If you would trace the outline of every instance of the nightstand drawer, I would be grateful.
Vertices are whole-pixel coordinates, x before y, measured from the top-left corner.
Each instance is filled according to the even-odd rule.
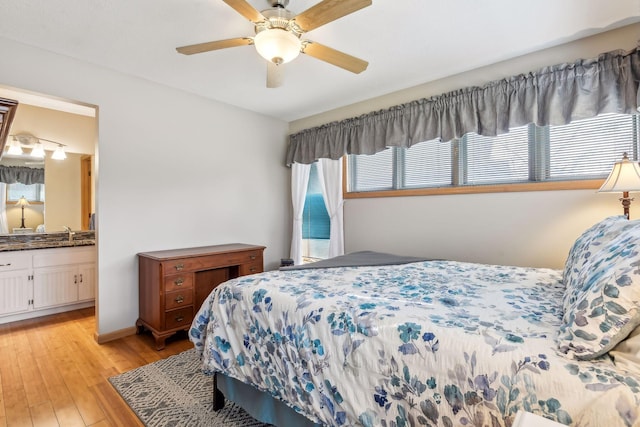
[[[184,274],[169,276],[164,277],[164,286],[165,292],[167,292],[184,289],[189,289],[193,288],[193,276],[190,272],[189,274]]]
[[[165,293],[165,309],[168,310],[185,306],[191,305],[193,301],[193,292],[191,289],[181,290],[170,292]]]
[[[193,312],[193,308],[194,307],[190,306],[179,309],[165,312],[165,329],[170,329],[177,328],[183,326],[188,326],[192,322],[194,314]]]

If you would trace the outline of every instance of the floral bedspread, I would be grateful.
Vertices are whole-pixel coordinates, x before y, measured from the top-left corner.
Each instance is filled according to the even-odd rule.
[[[563,289],[561,271],[443,261],[429,261],[402,265],[265,272],[232,280],[216,288],[196,315],[189,336],[203,356],[204,370],[221,372],[267,392],[314,421],[331,426],[510,426],[518,409],[529,411],[564,424],[579,426],[629,426],[640,422],[640,377],[617,369],[608,355],[593,361],[576,361],[557,352],[556,334],[561,322]]]

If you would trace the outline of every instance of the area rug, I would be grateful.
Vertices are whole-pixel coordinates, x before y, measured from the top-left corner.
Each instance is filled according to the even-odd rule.
[[[205,426],[226,427],[267,427],[268,425],[255,420],[236,404],[226,399],[224,409],[217,412],[212,410],[212,377],[203,374],[200,370],[201,364],[193,348],[181,353],[110,378],[110,382],[146,427],[201,427]]]

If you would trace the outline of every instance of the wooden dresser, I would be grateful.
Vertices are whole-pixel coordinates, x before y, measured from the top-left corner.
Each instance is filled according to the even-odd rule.
[[[221,245],[138,253],[139,269],[139,318],[136,323],[137,332],[141,333],[145,328],[150,330],[155,339],[157,350],[164,349],[166,338],[181,330],[188,330],[196,313],[212,290],[221,283],[230,279],[263,271],[263,252],[266,247],[246,244],[227,244]]]

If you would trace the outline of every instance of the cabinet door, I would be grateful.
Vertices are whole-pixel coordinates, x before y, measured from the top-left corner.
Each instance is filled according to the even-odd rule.
[[[0,272],[0,315],[10,314],[28,311],[29,307],[29,300],[31,297],[31,285],[28,280],[29,270],[16,270],[18,271]]]
[[[96,275],[96,268],[95,263],[87,263],[78,265],[77,279],[78,285],[78,300],[83,301],[95,299]]]
[[[77,266],[61,266],[59,267],[47,267],[34,269],[34,308],[41,308],[72,303],[79,301],[78,300]]]

